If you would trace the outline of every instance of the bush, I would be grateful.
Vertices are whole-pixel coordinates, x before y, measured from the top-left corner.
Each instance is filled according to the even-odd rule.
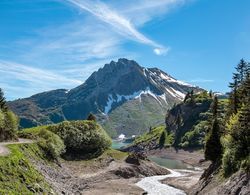
[[[47,155],[48,156],[53,159],[57,159],[61,154],[65,152],[65,146],[63,142],[60,137],[52,132],[49,131],[45,129],[41,129],[38,135],[39,136],[38,145],[44,150]]]
[[[10,111],[9,110],[5,111],[0,110],[0,141],[13,140],[15,140],[17,138],[16,133],[18,129],[19,120],[18,119],[14,113]]]
[[[90,113],[87,118],[87,120],[93,121],[97,121],[95,115],[91,113]]]
[[[250,157],[249,155],[246,159],[242,160],[241,165],[241,169],[242,167],[245,171],[246,170],[247,173],[250,173]]]
[[[237,162],[235,158],[235,150],[230,150],[226,149],[224,152],[222,159],[222,164],[224,176],[228,176],[232,173],[237,171],[238,170],[238,166]]]
[[[248,170],[250,169],[249,150],[249,129],[242,128],[242,127],[239,122],[240,112],[238,112],[238,113],[231,116],[227,124],[226,125],[226,129],[228,133],[228,134],[224,136],[222,140],[224,151],[224,153],[222,159],[222,166],[224,174],[224,176],[228,177],[229,176],[240,169],[241,168]]]
[[[98,125],[95,121],[91,121],[85,120],[87,121],[70,121],[72,122],[67,121],[60,123],[60,124],[49,127],[49,129],[61,137],[64,141],[64,143],[66,147],[66,153],[72,157],[73,157],[95,156],[100,154],[105,150],[110,147],[112,142],[110,138],[100,125]]]
[[[199,123],[192,128],[192,130],[187,132],[182,138],[180,146],[184,148],[191,147],[203,147],[204,145],[204,140],[205,134],[208,130],[208,122],[206,121],[200,121]]]

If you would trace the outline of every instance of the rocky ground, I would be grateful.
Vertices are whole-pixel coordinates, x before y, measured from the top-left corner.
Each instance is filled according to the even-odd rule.
[[[135,183],[139,181],[143,177],[147,176],[160,175],[165,175],[170,172],[166,169],[158,166],[154,163],[147,160],[139,160],[139,165],[136,161],[127,163],[124,159],[117,160],[111,157],[106,157],[88,161],[67,161],[61,160],[59,165],[32,160],[38,170],[43,174],[48,182],[58,194],[83,194],[100,195],[125,194],[123,195],[132,194],[143,194],[143,190],[136,186]]]
[[[178,189],[180,189],[184,191],[188,194],[188,193],[198,182],[202,174],[202,171],[192,171],[188,172],[185,170],[181,170],[183,171],[177,171],[179,172],[184,176],[169,178],[167,178],[163,180],[162,181],[163,184],[167,184]]]

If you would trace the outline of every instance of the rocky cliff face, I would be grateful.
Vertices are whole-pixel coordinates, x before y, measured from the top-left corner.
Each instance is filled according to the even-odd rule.
[[[208,111],[210,107],[212,100],[210,99],[205,99],[204,101],[191,103],[181,103],[174,107],[167,113],[165,122],[166,124],[166,129],[170,132],[174,133],[175,137],[174,145],[178,147],[181,142],[181,140],[185,134],[193,129],[193,127],[201,121],[205,119],[203,115],[201,114]]]
[[[128,135],[137,134],[152,125],[164,122],[164,113],[175,104],[181,101],[187,92],[192,90],[197,91],[201,91],[201,89],[177,80],[157,68],[144,68],[132,60],[120,59],[116,62],[113,61],[92,74],[82,85],[70,90],[60,89],[42,93],[27,98],[9,102],[9,107],[21,118],[21,127],[29,127],[38,125],[56,123],[65,120],[73,120],[84,119],[91,112],[97,115],[100,122],[108,129],[110,133],[124,133],[128,132]]]
[[[241,170],[237,172],[230,177],[222,180],[221,176],[219,174],[219,170],[215,170],[208,174],[208,173],[212,167],[210,166],[205,172],[200,180],[189,192],[190,195],[212,195],[216,194],[225,195],[246,195],[250,194],[250,174],[245,171]],[[204,175],[207,174],[209,175]]]

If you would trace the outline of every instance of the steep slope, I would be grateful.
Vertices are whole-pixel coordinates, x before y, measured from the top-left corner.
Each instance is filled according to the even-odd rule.
[[[204,147],[205,135],[209,128],[209,118],[211,118],[211,111],[210,107],[212,102],[212,97],[205,91],[201,93],[195,94],[194,93],[193,98],[184,98],[186,100],[172,107],[166,114],[164,130],[166,131],[167,138],[172,140],[167,144],[168,146],[172,145],[175,147],[187,149],[199,149]],[[159,148],[159,142],[155,140],[154,131],[151,130],[137,138],[140,142],[136,141],[127,149],[132,150],[151,150]],[[227,106],[227,99],[219,99],[225,96],[218,96],[218,117],[221,121],[225,115],[225,111]],[[163,127],[161,125],[157,127]],[[160,135],[158,133],[158,138]]]
[[[206,93],[208,92],[204,92],[193,96],[193,98],[189,98],[184,102],[179,104],[174,107],[167,113],[165,122],[167,131],[171,132],[175,135],[174,146],[179,147],[177,146],[186,147],[203,147],[204,139],[208,124],[207,123],[209,113],[208,113],[210,106],[212,102],[212,98]]]
[[[90,112],[98,115],[98,119],[106,128],[109,133],[114,136],[118,133],[122,132],[128,135],[137,134],[144,131],[152,125],[164,123],[164,113],[175,104],[182,100],[187,92],[192,90],[197,91],[201,91],[202,89],[177,80],[157,68],[144,68],[139,66],[134,60],[120,59],[116,62],[112,61],[110,64],[105,64],[105,66],[92,74],[83,84],[69,91],[62,89],[41,93],[24,99],[20,99],[9,103],[10,108],[21,118],[21,127],[29,127],[38,125],[56,123],[65,120],[70,120],[85,119]]]

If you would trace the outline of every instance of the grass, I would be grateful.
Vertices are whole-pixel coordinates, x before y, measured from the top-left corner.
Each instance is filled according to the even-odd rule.
[[[29,128],[18,131],[18,137],[30,139],[37,139],[39,136],[39,132],[40,134],[41,129],[48,129],[49,125],[44,125],[46,126],[41,126]]]
[[[12,151],[10,155],[0,157],[0,194],[35,194],[33,193],[47,194],[51,192],[51,188],[44,179],[44,178],[33,166],[27,156],[31,156],[37,158],[45,160],[46,159],[41,151],[35,142],[34,144],[27,144],[11,145],[7,147]]]
[[[27,195],[32,194],[49,194],[52,192],[52,188],[50,186],[45,180],[43,176],[35,168],[30,159],[41,162],[53,167],[54,165],[53,161],[50,161],[46,152],[39,144],[42,138],[41,132],[43,129],[47,130],[51,129],[51,125],[42,126],[25,129],[18,132],[18,136],[24,138],[35,139],[39,141],[31,144],[17,144],[8,146],[11,152],[9,156],[0,156],[0,194],[23,194]],[[99,157],[89,160],[82,161],[80,162],[89,167],[98,166],[109,159],[121,160],[125,159],[128,154],[120,151],[109,148],[102,153]],[[79,163],[80,161],[76,161],[74,162]]]
[[[159,125],[164,124],[165,116],[166,112],[170,107],[166,105],[161,105],[153,99],[147,98],[143,98],[140,103],[138,99],[129,101],[120,106],[109,113],[109,119],[104,121],[102,124],[104,128],[109,134],[113,138],[117,137],[118,135],[122,133],[128,136],[136,135],[140,135],[146,132],[151,126],[155,126]]]
[[[134,140],[133,144],[138,144],[143,142],[144,143],[148,143],[152,141],[159,141],[159,139],[163,131],[166,131],[164,125],[160,125],[162,126],[159,126],[155,128],[154,128],[149,132],[145,133]],[[173,141],[173,135],[171,134],[169,135],[167,135],[165,141],[165,145],[171,145]]]
[[[116,160],[122,160],[129,155],[127,154],[129,153],[119,151],[114,149],[111,149],[111,148],[107,150],[98,158],[105,158],[110,157]]]
[[[121,161],[125,159],[128,155],[128,153],[119,151],[111,148],[110,148],[106,150],[103,154],[98,157],[92,159],[86,160],[82,160],[81,162],[87,166],[92,166],[92,165],[96,166],[97,164],[97,162],[102,162],[100,161],[105,160],[111,158],[117,161]],[[79,160],[78,162],[80,162]]]

